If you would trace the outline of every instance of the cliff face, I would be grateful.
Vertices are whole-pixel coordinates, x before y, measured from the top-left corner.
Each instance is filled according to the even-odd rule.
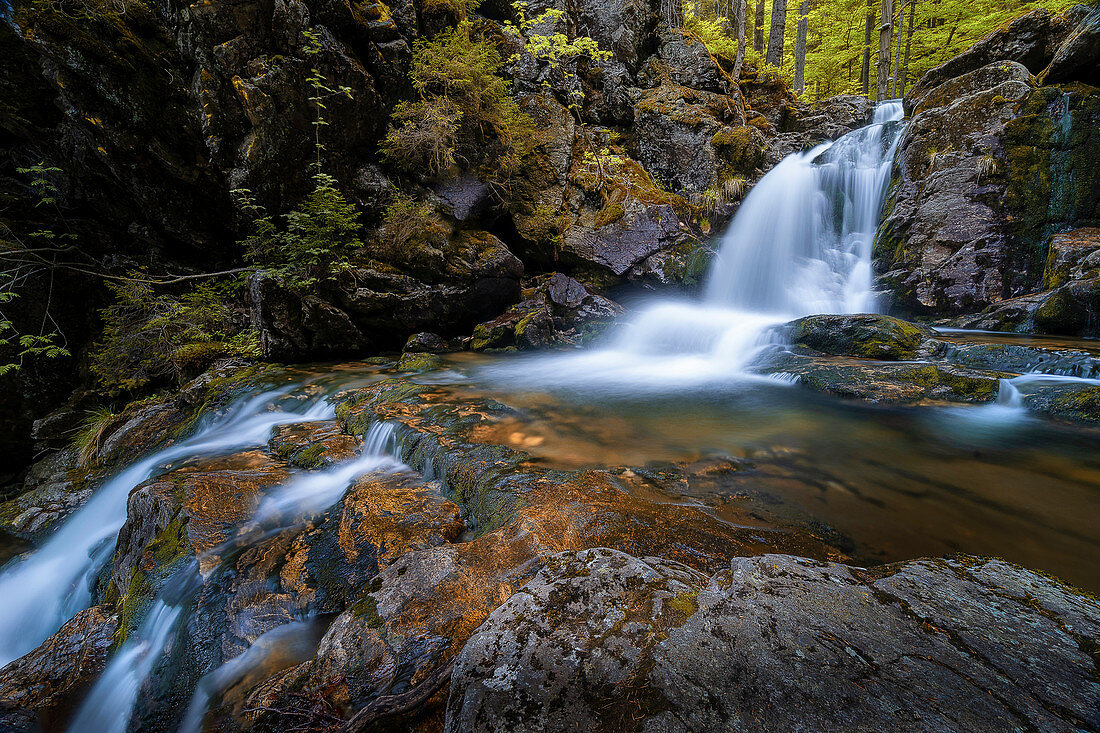
[[[905,99],[912,118],[899,149],[891,196],[875,249],[882,279],[897,309],[911,314],[952,317],[982,328],[1073,334],[1100,334],[1100,324],[1094,315],[1100,297],[1094,253],[1100,249],[1095,227],[1100,223],[1100,175],[1094,163],[1100,155],[1100,94],[1095,86],[1096,38],[1100,28],[1100,12],[1079,6],[1062,18],[1038,11],[989,36],[969,51],[930,72]]]

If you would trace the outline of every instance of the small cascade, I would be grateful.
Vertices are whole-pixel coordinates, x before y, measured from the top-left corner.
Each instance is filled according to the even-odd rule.
[[[168,580],[151,607],[141,626],[120,648],[85,699],[69,727],[70,733],[85,733],[92,730],[101,733],[125,733],[141,687],[157,663],[164,658],[181,616],[202,584],[197,561],[192,563]]]
[[[673,390],[712,382],[757,381],[742,371],[763,349],[775,343],[771,327],[808,314],[869,312],[876,309],[870,256],[889,181],[894,154],[903,126],[903,108],[900,100],[880,104],[870,125],[810,151],[789,156],[758,182],[746,197],[723,239],[720,251],[710,271],[702,301],[657,303],[643,311],[603,348],[576,355],[525,360],[522,364],[490,368],[486,376],[497,381],[631,393],[640,390]]]
[[[380,422],[372,425],[365,440],[361,454],[355,459],[338,464],[327,470],[300,474],[278,489],[268,494],[264,499],[256,513],[256,520],[264,524],[273,518],[290,516],[297,517],[306,516],[326,509],[338,500],[354,480],[363,475],[377,471],[395,471],[404,467],[394,456],[396,447],[394,426],[390,423]]]
[[[0,665],[6,664],[33,649],[75,613],[89,606],[93,580],[114,551],[113,540],[126,520],[126,502],[130,491],[174,461],[191,457],[227,453],[266,442],[273,426],[325,419],[333,417],[333,408],[322,400],[309,404],[303,412],[278,411],[290,390],[283,388],[245,398],[230,406],[225,414],[205,421],[190,438],[155,452],[131,465],[102,484],[86,504],[65,521],[41,548],[16,560],[0,573]]]
[[[199,733],[210,702],[218,695],[251,677],[263,679],[280,670],[311,659],[316,653],[318,645],[327,626],[316,619],[296,621],[275,628],[259,636],[247,650],[201,678],[177,733]]]
[[[268,493],[258,506],[252,522],[241,528],[237,536],[202,556],[185,571],[170,578],[154,601],[144,623],[116,654],[82,705],[70,728],[70,733],[93,731],[108,733],[124,733],[135,708],[137,693],[174,639],[176,630],[186,617],[186,611],[204,580],[198,573],[201,566],[206,574],[204,558],[222,558],[236,550],[253,545],[276,532],[302,523],[304,519],[326,509],[340,499],[351,483],[362,475],[378,471],[392,472],[404,467],[392,454],[396,446],[394,425],[386,423],[373,424],[359,456],[322,470],[296,474],[284,485]],[[248,670],[248,665],[262,663],[265,646],[259,646],[254,654],[206,680],[206,686],[198,690],[192,706],[198,709],[199,722],[211,695],[219,691],[218,681],[239,673],[242,677]]]
[[[997,396],[994,404],[1000,407],[1012,409],[1020,409],[1024,407],[1023,396],[1012,379],[999,379]]]

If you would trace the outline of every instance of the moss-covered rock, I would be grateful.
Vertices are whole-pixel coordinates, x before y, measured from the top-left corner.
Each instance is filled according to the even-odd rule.
[[[930,329],[889,316],[874,314],[858,315],[819,315],[802,318],[783,327],[781,332],[790,342],[825,354],[883,360],[912,360],[918,356],[924,343],[935,335]]]
[[[1033,411],[1061,420],[1096,426],[1100,426],[1100,386],[1084,383],[1049,384],[1027,394],[1024,399],[1026,405]]]
[[[405,351],[401,356],[397,363],[396,368],[398,371],[409,372],[421,372],[434,370],[439,368],[443,362],[438,355],[424,352],[413,352]]]

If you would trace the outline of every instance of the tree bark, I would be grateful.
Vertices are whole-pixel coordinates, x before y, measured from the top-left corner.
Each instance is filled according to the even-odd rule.
[[[904,26],[905,10],[905,4],[906,0],[899,0],[899,8],[897,16],[896,48],[893,61],[893,76],[891,86],[891,98],[898,98],[899,76],[902,51],[903,37],[902,30]]]
[[[880,102],[885,100],[887,96],[890,71],[890,61],[893,24],[893,0],[882,0],[881,23],[879,30],[879,46],[877,70],[877,90],[876,99]]]
[[[746,39],[745,35],[746,27],[747,5],[747,0],[736,0],[737,18],[737,36],[738,44],[733,76],[735,82],[739,81],[742,66],[745,54]]]
[[[758,0],[756,6],[755,14],[754,37],[754,51],[759,54],[763,54],[764,50],[764,33],[765,11],[765,0]]]
[[[909,64],[911,45],[914,31],[916,0],[909,0],[910,14],[909,19],[901,80],[900,96],[904,98],[909,70]]]
[[[799,16],[797,30],[795,56],[794,89],[796,93],[801,94],[804,89],[808,21],[809,5],[809,0],[802,0],[799,9]]]
[[[667,29],[674,30],[682,28],[684,18],[682,0],[661,0],[660,5],[660,21],[666,24]]]
[[[874,0],[867,0],[867,11],[865,29],[863,61],[861,73],[861,86],[863,95],[868,96],[870,88],[870,53],[872,33],[874,29]]]
[[[783,50],[785,33],[786,11],[786,0],[773,0],[771,23],[766,62],[778,68],[782,67]]]

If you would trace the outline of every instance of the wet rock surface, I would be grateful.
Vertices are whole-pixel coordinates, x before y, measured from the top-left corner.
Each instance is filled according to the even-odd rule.
[[[524,299],[494,320],[478,325],[473,332],[470,348],[476,351],[514,347],[520,349],[536,349],[562,345],[580,345],[600,333],[626,312],[622,307],[610,299],[592,292],[580,282],[560,273],[556,273],[525,291]]]
[[[628,723],[646,730],[683,731],[824,729],[917,731],[1029,727],[1052,730],[1096,726],[1099,694],[1091,654],[1099,631],[1097,602],[1067,587],[1001,561],[967,557],[916,561],[869,570],[776,555],[733,559],[728,568],[703,582],[698,574],[603,549],[552,557],[539,575],[491,616],[465,646],[455,666],[448,706],[448,730],[538,730],[591,729]]]
[[[0,670],[0,723],[7,730],[63,730],[81,698],[105,667],[118,621],[104,606],[95,606],[77,614],[37,648]]]

